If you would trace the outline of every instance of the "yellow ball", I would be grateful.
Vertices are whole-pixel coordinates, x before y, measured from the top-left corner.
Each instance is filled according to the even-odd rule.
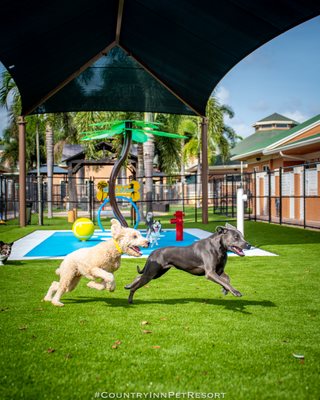
[[[73,235],[74,233],[75,237],[82,241],[85,241],[90,239],[94,232],[94,225],[92,221],[88,218],[78,218],[74,223],[72,227]]]

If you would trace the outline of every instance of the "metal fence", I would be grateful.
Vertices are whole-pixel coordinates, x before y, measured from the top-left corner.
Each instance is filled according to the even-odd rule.
[[[241,184],[248,198],[245,204],[245,217],[250,220],[260,221],[314,228],[320,228],[320,163],[281,168],[277,170],[238,174],[226,174],[219,176],[210,176],[208,190],[209,220],[225,219],[236,217],[236,191]],[[141,198],[137,203],[141,214],[145,215],[151,206],[156,215],[172,215],[176,209],[180,209],[187,213],[189,221],[201,221],[202,198],[200,177],[196,175],[183,176],[177,175],[152,177],[152,195],[146,192],[146,182],[148,178],[136,178],[141,184]],[[52,205],[53,216],[66,216],[69,210],[77,209],[78,215],[88,217],[94,220],[101,203],[97,198],[97,187],[99,182],[109,178],[74,178],[54,177]],[[0,217],[5,220],[19,217],[19,209],[18,176],[0,176]],[[40,177],[41,182],[39,186],[36,177],[28,175],[27,184],[27,205],[33,213],[38,213],[39,200],[46,215],[48,205],[46,177]],[[129,203],[120,200],[120,208],[125,217],[134,220],[134,214]],[[106,206],[101,214],[108,217],[113,215],[110,206]],[[129,179],[121,178],[117,183],[123,185],[130,183]]]
[[[141,185],[141,197],[137,204],[143,216],[151,207],[156,215],[172,214],[177,208],[187,212],[191,219],[196,222],[200,219],[202,203],[201,183],[197,175],[182,177],[178,175],[152,177],[152,194],[148,196],[146,182],[149,177],[136,178]],[[101,203],[97,198],[98,183],[102,181],[108,181],[108,177],[91,178],[68,178],[55,176],[53,180],[52,200],[51,205],[53,216],[67,216],[68,211],[76,209],[78,216],[86,216],[94,220]],[[19,189],[18,176],[0,176],[0,218],[5,220],[19,218]],[[41,207],[45,216],[48,211],[48,201],[47,178],[41,176],[39,186],[36,176],[28,176],[26,188],[27,210],[30,209],[32,213],[37,213]],[[121,212],[127,217],[134,218],[130,203],[123,201],[119,201]],[[111,206],[106,205],[101,215],[112,216]],[[126,186],[132,180],[125,178],[119,178],[117,184]],[[213,204],[213,193],[210,192],[209,204]]]
[[[320,227],[320,163],[307,164],[283,167],[273,171],[267,169],[261,172],[245,173],[242,176],[238,174],[229,174],[213,178],[214,184],[214,213],[219,213],[233,217],[236,215],[236,188],[242,183],[245,193],[248,199],[245,204],[245,217],[250,220],[261,221],[266,221],[272,223],[291,225],[319,229]]]

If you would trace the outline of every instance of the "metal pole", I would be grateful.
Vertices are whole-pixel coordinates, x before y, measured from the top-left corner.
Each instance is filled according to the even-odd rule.
[[[228,189],[229,189],[228,186],[228,175],[226,175],[226,216],[230,217],[229,216],[229,210],[228,205],[229,201],[229,197],[228,194],[229,196]]]
[[[18,118],[19,138],[19,213],[20,227],[26,227],[26,141],[25,137],[26,129],[26,122],[23,115]]]
[[[282,222],[282,167],[280,167],[279,170],[279,223],[281,226]]]
[[[257,219],[257,200],[258,202],[257,197],[257,183],[256,178],[257,180],[256,171],[254,171],[254,194],[255,208],[254,221],[258,220]]]
[[[244,233],[244,200],[246,200],[242,187],[241,187],[237,189],[237,228],[243,235]]]
[[[231,190],[232,198],[232,208],[231,212],[232,214],[232,218],[234,218],[234,206],[235,192],[234,175],[230,175],[232,176],[232,186]],[[242,174],[241,176],[241,182],[242,180]],[[242,188],[242,183],[241,186]]]
[[[272,193],[271,188],[271,171],[269,170],[267,171],[268,175],[268,201],[269,217],[269,223],[271,223],[271,193]]]
[[[306,227],[306,165],[304,165],[303,168],[303,225],[305,229]]]
[[[243,187],[243,161],[241,161],[241,187]]]
[[[201,172],[202,194],[202,224],[208,224],[208,119],[203,116],[201,124],[201,141],[202,155]]]
[[[182,199],[183,205],[182,203],[183,208],[183,212],[185,212],[185,200],[184,195],[185,197],[184,182],[184,178],[182,181]]]
[[[41,184],[40,163],[40,154],[39,133],[39,125],[37,121],[36,134],[36,143],[37,163],[37,191],[38,211],[38,225],[43,225],[43,217],[41,189]]]

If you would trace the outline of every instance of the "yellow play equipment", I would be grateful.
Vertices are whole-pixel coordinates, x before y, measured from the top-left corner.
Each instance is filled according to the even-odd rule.
[[[74,223],[72,227],[73,235],[74,233],[75,237],[82,241],[85,241],[90,239],[94,232],[94,225],[92,221],[88,218],[78,218]]]
[[[133,202],[137,202],[140,198],[140,194],[139,192],[140,186],[139,182],[135,181],[131,181],[128,185],[116,185],[115,190],[115,195],[118,196],[126,197],[130,198]],[[102,202],[104,199],[108,198],[109,184],[105,181],[103,180],[98,182],[97,187],[98,191],[97,192],[97,199]]]

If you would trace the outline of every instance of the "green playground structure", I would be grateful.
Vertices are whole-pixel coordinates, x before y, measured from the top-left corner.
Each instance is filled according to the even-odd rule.
[[[125,228],[128,225],[119,208],[116,200],[115,189],[116,180],[119,172],[126,160],[132,142],[141,143],[145,143],[151,135],[159,136],[177,139],[185,139],[185,136],[174,133],[165,132],[159,130],[160,123],[135,120],[124,120],[122,121],[112,121],[96,123],[89,125],[95,127],[107,127],[107,129],[103,129],[81,132],[82,137],[81,140],[84,141],[99,140],[113,137],[117,135],[124,135],[124,140],[122,150],[119,158],[114,165],[109,180],[109,193],[110,205],[115,216]]]

